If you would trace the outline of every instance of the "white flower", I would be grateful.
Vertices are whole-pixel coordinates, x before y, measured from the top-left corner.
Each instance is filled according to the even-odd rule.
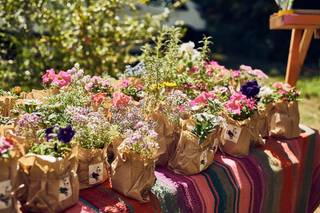
[[[268,86],[264,86],[260,88],[259,97],[265,97],[269,96],[273,94],[273,90],[269,87]]]
[[[179,48],[179,51],[183,53],[186,53],[193,54],[194,52],[195,45],[194,42],[190,41],[189,42],[181,44]]]
[[[192,52],[192,59],[193,61],[199,59],[201,57],[201,53],[197,50],[195,48]]]

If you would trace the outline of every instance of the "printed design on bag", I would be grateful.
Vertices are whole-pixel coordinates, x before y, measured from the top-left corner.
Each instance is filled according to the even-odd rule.
[[[60,179],[59,186],[59,201],[62,201],[70,197],[72,194],[70,179],[71,178],[67,177],[65,178],[61,180]]]
[[[5,181],[0,182],[0,209],[4,209],[8,208],[12,205],[12,201],[9,195],[11,191],[12,187],[11,185],[11,181],[9,180]]]
[[[224,139],[232,142],[237,143],[240,136],[241,130],[242,130],[241,128],[231,124],[228,124],[227,129],[225,132],[224,137]]]
[[[95,184],[103,181],[103,162],[100,163],[89,165],[89,184]]]
[[[200,156],[200,171],[202,171],[205,167],[207,164],[207,160],[208,162],[207,157],[207,151],[205,150]]]

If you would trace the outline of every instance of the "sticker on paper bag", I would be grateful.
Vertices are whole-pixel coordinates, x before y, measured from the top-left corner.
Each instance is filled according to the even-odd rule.
[[[100,163],[89,165],[89,183],[90,185],[98,183],[103,181],[103,162]]]
[[[207,158],[207,151],[204,151],[200,156],[200,171],[202,171],[205,167],[207,164],[208,159]]]
[[[230,141],[234,143],[237,143],[240,136],[240,135],[242,128],[239,127],[231,124],[229,124],[228,123],[227,128],[224,134],[224,139]]]
[[[59,200],[60,202],[67,199],[67,198],[71,197],[72,193],[71,185],[70,180],[70,178],[68,177],[61,179],[59,183]]]
[[[12,203],[11,197],[9,195],[11,191],[12,187],[11,185],[11,181],[9,180],[5,181],[0,182],[0,209],[6,209],[10,207],[11,207]]]

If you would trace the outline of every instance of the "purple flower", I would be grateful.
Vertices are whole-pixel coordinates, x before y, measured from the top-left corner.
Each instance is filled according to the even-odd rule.
[[[54,137],[52,136],[54,129],[54,127],[50,127],[46,129],[45,132],[45,137],[47,141],[49,141]]]
[[[242,85],[240,89],[241,93],[245,95],[249,98],[252,98],[258,95],[260,91],[260,87],[257,82],[256,80],[250,80],[252,81],[248,81],[243,85]]]
[[[60,142],[61,141],[65,143],[69,143],[75,134],[75,132],[72,127],[71,125],[67,125],[67,127],[63,128],[60,127],[58,132],[57,136]]]

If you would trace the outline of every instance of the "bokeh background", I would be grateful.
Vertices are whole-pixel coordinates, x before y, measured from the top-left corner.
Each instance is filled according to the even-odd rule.
[[[14,86],[20,85],[26,90],[37,87],[41,87],[40,76],[47,68],[67,69],[76,63],[80,64],[88,74],[99,74],[104,73],[114,76],[123,71],[126,64],[135,64],[139,60],[140,48],[144,43],[149,42],[161,31],[164,25],[179,26],[185,28],[185,35],[181,40],[198,42],[204,35],[212,37],[213,44],[211,48],[215,60],[224,65],[231,68],[236,68],[243,64],[262,69],[272,77],[270,81],[283,80],[285,71],[290,40],[290,31],[269,31],[269,16],[279,10],[274,0],[263,1],[249,0],[203,0],[199,1],[149,0],[54,0],[35,0],[31,1],[17,0],[0,0],[0,85],[2,89],[9,89]],[[302,92],[301,111],[303,122],[320,129],[320,71],[320,40],[313,40],[298,85]]]

